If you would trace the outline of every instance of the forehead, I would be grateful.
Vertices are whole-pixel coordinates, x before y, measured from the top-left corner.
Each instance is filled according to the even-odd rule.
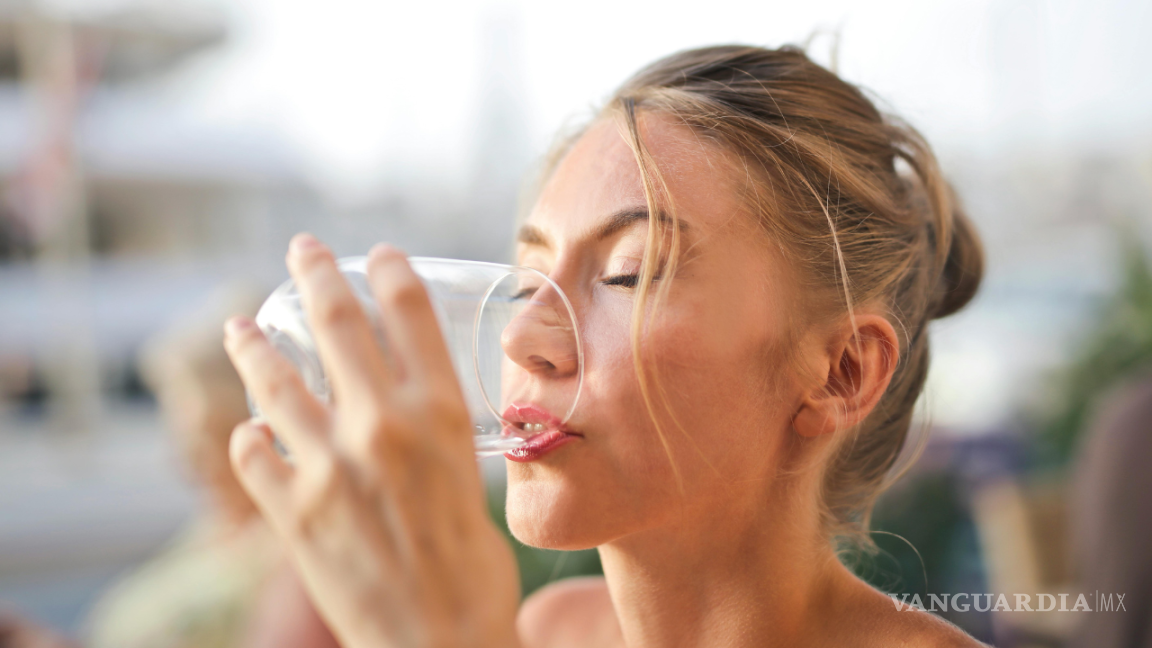
[[[527,221],[553,238],[577,238],[593,230],[604,218],[625,208],[645,205],[644,189],[636,157],[626,141],[628,134],[619,118],[602,118],[592,125],[563,158],[545,185]],[[675,204],[678,216],[688,222],[695,233],[704,234],[735,223],[750,225],[750,218],[735,218],[743,210],[738,199],[738,171],[730,156],[714,144],[699,137],[688,127],[660,114],[642,113],[639,117],[640,134]]]

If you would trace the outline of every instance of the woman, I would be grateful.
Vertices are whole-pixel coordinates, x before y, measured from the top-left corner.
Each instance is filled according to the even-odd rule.
[[[316,605],[344,646],[460,646],[893,646],[978,645],[962,632],[924,613],[897,612],[889,599],[854,576],[836,558],[845,542],[867,543],[868,513],[903,445],[928,366],[926,323],[956,311],[972,298],[982,273],[982,251],[969,221],[959,212],[928,148],[913,130],[879,114],[863,94],[796,51],[733,46],[687,51],[657,62],[630,79],[586,128],[559,145],[519,237],[517,260],[551,275],[573,301],[587,342],[582,407],[566,425],[541,433],[529,452],[509,454],[507,516],[512,533],[528,544],[556,549],[599,548],[606,578],[554,584],[520,605],[513,558],[485,512],[467,413],[425,292],[400,252],[381,244],[370,253],[370,277],[389,336],[400,356],[396,368],[385,363],[328,249],[307,234],[294,238],[286,261],[303,294],[337,398],[333,409],[318,403],[247,318],[227,324],[226,346],[241,375],[297,460],[287,465],[273,450],[268,426],[253,421],[236,428],[231,447],[234,468],[264,514],[287,542]],[[506,348],[537,379],[542,410],[571,376],[570,350],[520,329]]]

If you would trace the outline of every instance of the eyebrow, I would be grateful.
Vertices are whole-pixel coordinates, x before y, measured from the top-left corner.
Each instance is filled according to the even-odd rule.
[[[593,241],[601,241],[638,222],[648,220],[650,215],[646,205],[625,208],[612,214],[587,237]],[[551,244],[547,236],[537,227],[531,224],[525,224],[520,229],[517,236],[517,240],[522,243],[550,248]],[[671,225],[674,221],[662,212],[658,212],[658,219],[662,224]],[[680,231],[685,231],[689,229],[689,225],[682,220],[676,220]]]

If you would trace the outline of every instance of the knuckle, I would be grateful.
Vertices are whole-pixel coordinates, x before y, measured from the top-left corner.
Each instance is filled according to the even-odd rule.
[[[345,472],[343,463],[329,453],[320,451],[312,453],[309,467],[307,481],[309,485],[309,490],[316,493],[333,493],[337,491],[345,478]]]
[[[410,428],[396,426],[381,434],[377,434],[378,439],[377,444],[384,456],[404,461],[412,461],[426,452],[428,443],[422,436]]]
[[[374,398],[369,398],[357,403],[356,411],[350,423],[361,429],[389,425],[394,413],[386,398],[378,395]]]
[[[427,294],[422,283],[414,274],[407,274],[388,283],[384,289],[384,299],[389,305],[402,310],[412,309],[420,306],[427,302]]]
[[[453,429],[468,427],[471,423],[471,417],[459,396],[447,393],[447,390],[437,389],[426,395],[421,399],[422,407],[435,417],[436,425]]]
[[[296,387],[296,382],[295,377],[290,371],[277,371],[269,374],[262,385],[261,391],[263,392],[264,400],[270,404],[279,403],[295,397]]]
[[[229,453],[232,464],[239,472],[247,472],[258,455],[258,449],[247,435],[247,431],[251,424],[249,420],[236,425],[233,430],[229,447]]]
[[[314,511],[305,509],[306,502],[301,504],[293,514],[289,516],[286,524],[288,533],[292,536],[305,540],[315,537],[318,527]]]
[[[471,424],[470,418],[466,411],[461,411],[456,407],[451,409],[442,409],[436,413],[438,427],[442,428],[451,433],[461,433],[469,428]]]
[[[361,307],[354,297],[349,295],[325,299],[317,304],[316,313],[317,323],[322,326],[330,327],[339,325],[361,314]]]
[[[347,476],[344,465],[332,457],[325,455],[312,456],[308,464],[308,469],[302,472],[292,518],[293,530],[300,538],[313,536],[318,524],[324,519],[325,512],[332,510],[336,502],[346,488]]]
[[[349,435],[347,440],[348,448],[351,452],[351,456],[359,458],[366,458],[377,457],[383,449],[380,440],[381,435],[376,433],[373,428],[369,428],[361,427],[358,434]]]
[[[419,436],[405,426],[394,424],[378,424],[367,428],[355,438],[354,449],[360,456],[389,460],[397,459],[403,461],[413,460],[422,450],[422,444]]]
[[[466,431],[471,428],[472,422],[471,417],[465,409],[460,407],[453,407],[450,411],[446,411],[443,415],[445,417],[444,422],[445,426],[452,430],[459,430]]]

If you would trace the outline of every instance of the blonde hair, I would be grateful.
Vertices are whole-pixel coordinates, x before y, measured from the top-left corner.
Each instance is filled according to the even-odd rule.
[[[640,135],[637,114],[644,111],[669,116],[735,156],[749,172],[745,200],[760,225],[799,272],[813,300],[805,306],[813,317],[852,316],[857,304],[882,306],[898,331],[900,359],[887,390],[871,414],[840,439],[823,471],[821,515],[827,535],[869,547],[868,525],[875,500],[894,479],[889,474],[908,437],[914,405],[924,385],[929,365],[927,322],[956,312],[972,299],[983,275],[983,251],[975,230],[959,206],[928,145],[917,131],[893,116],[881,114],[861,90],[810,60],[801,49],[722,46],[683,51],[654,62],[623,83],[599,114],[623,119],[626,138],[636,157],[650,213],[668,218],[649,218],[649,233],[635,304],[653,303],[651,308],[635,307],[632,322],[633,356],[645,403],[655,422],[654,395],[668,408],[657,378],[651,382],[641,363],[644,329],[671,286],[680,246],[676,215],[659,172]],[[582,132],[573,133],[557,144],[544,169],[545,179]],[[662,276],[652,295],[653,277]]]

